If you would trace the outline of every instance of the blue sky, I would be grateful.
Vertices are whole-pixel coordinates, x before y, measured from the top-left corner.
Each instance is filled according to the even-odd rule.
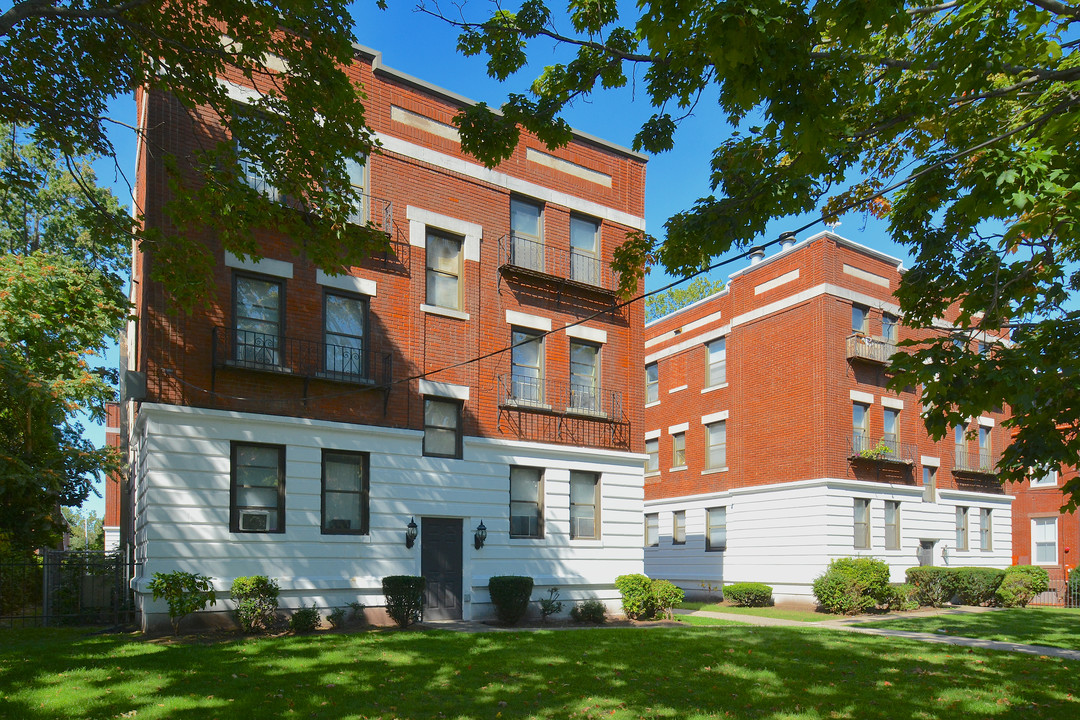
[[[456,50],[457,32],[445,22],[416,11],[414,0],[391,0],[388,11],[378,10],[373,0],[353,3],[356,42],[382,52],[384,64],[491,106],[499,106],[510,92],[525,92],[543,66],[566,58],[566,49],[554,48],[550,43],[536,42],[530,48],[531,65],[503,84],[487,76],[484,57],[464,58]],[[673,214],[689,208],[697,198],[709,195],[709,163],[713,150],[732,130],[713,100],[706,99],[679,125],[674,150],[649,158],[646,175],[646,220],[648,232],[662,237],[664,221]],[[602,91],[570,108],[564,117],[577,129],[629,147],[642,122],[653,113],[639,72],[627,87],[614,91]],[[889,238],[879,222],[864,223],[862,216],[847,216],[835,231],[846,237],[908,261],[908,252]],[[113,140],[117,147],[119,168],[131,178],[134,170],[134,137],[118,128]],[[130,202],[130,189],[110,160],[97,165],[99,182],[112,185],[120,200]],[[119,98],[113,105],[113,117],[134,125],[134,98]],[[793,218],[772,223],[762,240],[771,240],[783,231],[802,224],[807,218]],[[646,279],[646,290],[659,288],[673,279],[655,269]],[[475,1],[464,6],[471,20],[490,10],[491,4]],[[104,427],[87,424],[85,434],[98,444],[104,443]],[[103,513],[103,499],[92,496],[83,507]],[[726,279],[727,274],[739,268],[737,264],[713,273],[715,279]],[[106,362],[115,367],[119,361],[114,350]],[[819,226],[801,235],[801,239],[825,228]],[[626,6],[632,13],[634,5],[627,2]],[[455,6],[443,5],[448,12]]]

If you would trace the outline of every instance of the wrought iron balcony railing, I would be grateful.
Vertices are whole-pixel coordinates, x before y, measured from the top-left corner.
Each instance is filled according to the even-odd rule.
[[[532,378],[519,375],[507,374],[498,377],[499,393],[498,401],[500,407],[535,412],[575,416],[604,421],[621,422],[625,419],[621,392],[581,384],[556,382],[542,378]]]
[[[358,224],[369,222],[387,234],[393,234],[393,205],[392,201],[377,197],[364,193],[362,197],[361,206],[349,217],[349,221]]]
[[[892,355],[896,352],[896,344],[888,340],[861,335],[851,335],[846,338],[846,359],[858,359],[886,365],[890,363]]]
[[[392,354],[362,347],[306,340],[231,328],[215,327],[212,336],[213,368],[237,368],[288,375],[308,379],[320,379],[329,381],[383,386],[392,380]]]
[[[987,475],[996,475],[998,462],[1000,461],[1000,454],[986,450],[970,451],[966,448],[956,447],[954,451],[954,472]]]
[[[604,262],[597,256],[574,249],[555,248],[533,239],[511,233],[498,240],[499,257],[498,267],[502,271],[515,271],[520,273],[557,279],[569,284],[610,293],[616,292],[618,287],[618,276],[608,263]]]
[[[857,432],[849,436],[850,442],[848,449],[848,459],[914,465],[918,451],[917,446],[913,443],[902,443],[894,438],[885,437],[879,438],[874,438],[867,434]]]

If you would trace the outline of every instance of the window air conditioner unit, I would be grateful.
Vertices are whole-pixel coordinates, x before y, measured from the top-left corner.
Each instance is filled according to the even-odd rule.
[[[268,527],[269,511],[263,510],[242,510],[240,513],[240,530],[245,531],[267,531]]]

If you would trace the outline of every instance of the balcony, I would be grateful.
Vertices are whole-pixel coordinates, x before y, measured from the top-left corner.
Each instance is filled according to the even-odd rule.
[[[913,443],[902,443],[893,438],[884,438],[876,439],[864,433],[855,433],[849,437],[848,456],[849,460],[856,461],[908,465],[914,465],[918,452],[917,446]]]
[[[863,335],[851,335],[846,338],[846,359],[851,360],[855,359],[882,365],[890,365],[891,357],[896,351],[896,343],[880,338],[876,338]]]
[[[506,374],[498,377],[498,404],[500,412],[498,427],[518,434],[521,439],[629,449],[629,424],[626,417],[620,392],[596,387]]]
[[[995,453],[988,450],[979,450],[973,453],[964,447],[956,447],[954,451],[954,461],[953,472],[962,474],[996,476],[997,472],[997,466],[1000,460],[1000,453]]]
[[[510,234],[498,239],[498,268],[501,274],[510,277],[530,277],[556,282],[561,285],[598,292],[614,296],[618,289],[618,276],[609,265],[593,255],[572,249],[555,248],[529,238]]]
[[[304,379],[305,391],[310,380],[316,380],[387,388],[392,378],[392,353],[375,350],[221,327],[215,327],[212,334],[213,384],[218,369],[237,369],[282,375]]]

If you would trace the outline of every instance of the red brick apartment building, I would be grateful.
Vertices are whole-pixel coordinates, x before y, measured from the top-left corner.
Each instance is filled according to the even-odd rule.
[[[581,132],[565,149],[551,150],[527,135],[511,158],[490,171],[462,152],[451,118],[470,100],[383,65],[380,53],[358,46],[350,72],[367,93],[367,117],[384,151],[355,166],[355,180],[368,196],[358,215],[387,232],[392,249],[336,276],[325,274],[291,252],[274,228],[253,228],[263,259],[255,261],[223,252],[210,232],[198,236],[216,252],[215,289],[210,308],[187,315],[172,311],[161,287],[150,280],[154,256],[135,252],[132,297],[139,315],[126,340],[128,393],[123,431],[130,454],[127,540],[141,566],[134,583],[145,624],[161,624],[165,605],[151,601],[146,584],[154,572],[179,569],[210,575],[222,591],[239,575],[264,574],[279,579],[284,606],[382,605],[381,577],[420,573],[428,578],[427,618],[483,617],[492,612],[485,586],[493,574],[531,574],[540,594],[557,585],[564,599],[598,598],[615,604],[614,577],[642,570],[642,307],[611,311],[617,282],[610,268],[611,253],[630,230],[643,228],[645,157]],[[184,159],[198,145],[228,140],[221,125],[203,108],[197,121],[167,94],[139,92],[137,118],[151,138],[138,149],[137,202],[150,226],[163,226],[167,185],[159,147]],[[474,363],[461,363],[515,343],[516,349]],[[262,183],[259,167],[247,167],[252,186]],[[238,84],[234,98],[241,103],[251,92]]]
[[[1049,571],[1055,589],[1060,593],[1069,571],[1080,565],[1080,517],[1075,513],[1062,513],[1060,509],[1064,502],[1060,487],[1077,473],[1074,467],[1065,472],[1051,471],[1041,477],[1029,479],[1009,489],[1016,496],[1013,508],[1013,562],[1017,564],[1032,564],[1044,567]]]
[[[645,567],[648,575],[668,578],[690,592],[742,580],[772,584],[778,598],[809,598],[812,581],[834,557],[875,556],[890,564],[894,581],[902,581],[905,568],[921,563],[1007,567],[1013,555],[1011,503],[993,472],[1006,438],[1001,413],[976,418],[945,441],[929,440],[920,419],[920,397],[914,387],[897,394],[885,388],[895,344],[913,333],[901,323],[894,295],[902,272],[899,260],[826,231],[797,244],[789,243],[768,259],[761,252],[749,266],[733,274],[725,290],[648,324],[645,331],[646,394],[644,436],[648,457],[645,480]]]

